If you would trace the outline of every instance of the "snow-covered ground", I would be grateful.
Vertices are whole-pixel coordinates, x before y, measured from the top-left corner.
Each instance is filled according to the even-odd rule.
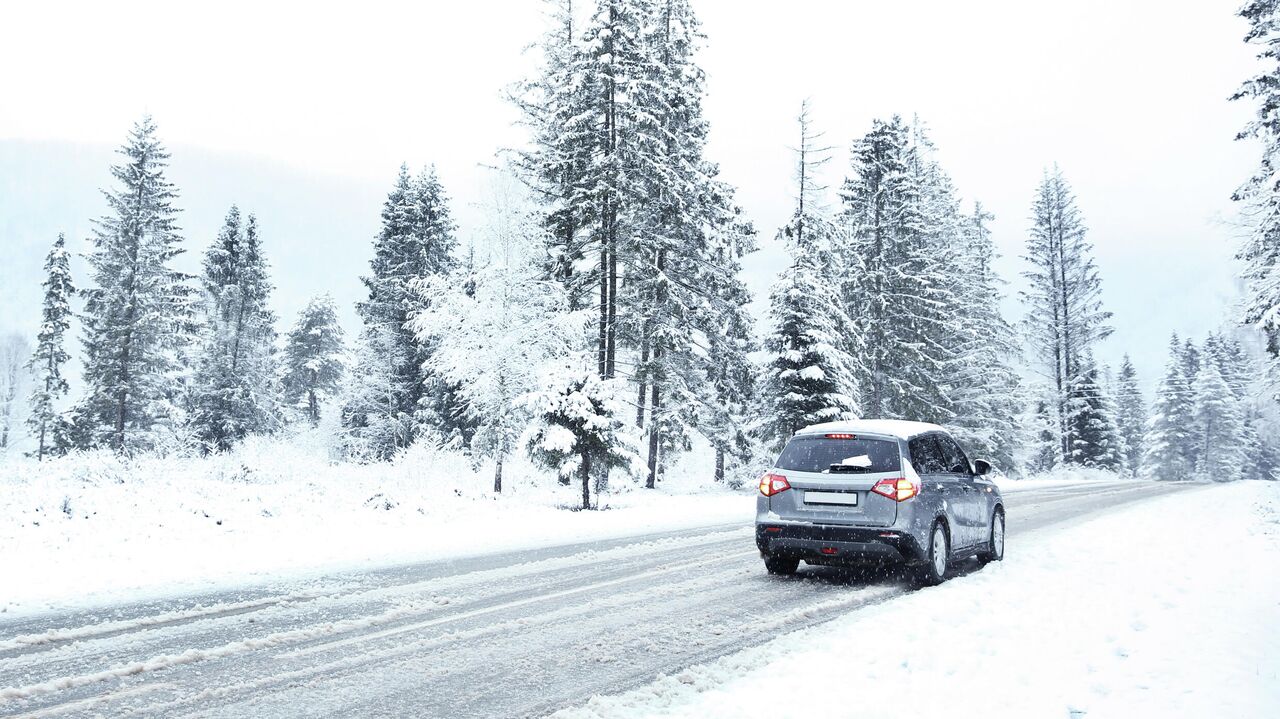
[[[565,718],[642,717],[1005,717],[1280,717],[1280,520],[1280,484],[1243,482],[1199,489],[1116,509],[1076,525],[1047,530],[1013,543],[1003,563],[900,598],[667,677],[630,693],[593,699],[586,706],[560,713]]]
[[[491,465],[474,468],[458,454],[416,448],[394,462],[362,466],[328,462],[325,447],[252,439],[232,453],[206,458],[121,460],[108,453],[93,453],[42,463],[14,457],[0,461],[0,614],[10,617],[237,586],[320,573],[616,537],[750,520],[754,501],[751,488],[735,491],[715,486],[689,469],[674,473],[659,491],[639,490],[632,481],[618,481],[598,501],[607,511],[566,511],[580,501],[580,488],[562,487],[521,461],[510,462],[502,495],[492,494]]]
[[[491,466],[474,467],[457,453],[416,447],[393,462],[365,465],[332,462],[323,443],[308,444],[306,435],[288,440],[251,439],[229,454],[198,458],[146,458],[125,461],[107,452],[88,453],[41,463],[13,456],[0,463],[0,615],[19,616],[208,591],[336,572],[737,522],[749,523],[754,511],[754,486],[735,491],[710,483],[710,455],[698,449],[684,457],[658,491],[646,491],[624,477],[597,500],[606,511],[566,511],[581,502],[578,486],[560,486],[519,458],[509,462],[502,495],[492,493]],[[1085,472],[1021,481],[999,480],[1007,492],[1116,477]]]

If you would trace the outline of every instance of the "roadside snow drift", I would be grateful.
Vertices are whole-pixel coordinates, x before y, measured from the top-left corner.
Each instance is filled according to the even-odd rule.
[[[952,581],[791,634],[621,695],[593,698],[586,706],[559,713],[565,719],[640,717],[971,717],[1280,717],[1280,484],[1243,482],[1204,488],[1118,509],[1075,526],[1011,539],[1006,560]]]

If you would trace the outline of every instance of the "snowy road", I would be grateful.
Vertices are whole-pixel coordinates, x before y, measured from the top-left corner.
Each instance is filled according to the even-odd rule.
[[[0,716],[370,716],[479,717],[540,715],[585,701],[594,694],[630,689],[653,679],[870,604],[886,602],[908,591],[897,576],[806,568],[796,580],[767,577],[755,551],[750,525],[742,524],[605,542],[507,553],[453,563],[438,562],[229,593],[0,623]],[[1010,553],[1018,552],[1018,538],[1051,525],[1157,495],[1193,489],[1195,485],[1095,483],[1006,491]]]

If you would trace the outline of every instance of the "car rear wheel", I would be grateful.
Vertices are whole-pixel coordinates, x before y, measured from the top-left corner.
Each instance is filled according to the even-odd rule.
[[[978,555],[979,560],[985,564],[992,561],[1001,561],[1003,557],[1005,541],[1005,519],[1003,511],[997,509],[993,516],[989,534],[988,549]]]
[[[915,583],[922,586],[932,586],[944,582],[950,559],[950,548],[946,527],[942,521],[936,521],[933,526],[924,562],[915,568],[914,577]]]
[[[800,559],[774,556],[766,556],[764,562],[768,573],[774,575],[790,575],[796,573]]]

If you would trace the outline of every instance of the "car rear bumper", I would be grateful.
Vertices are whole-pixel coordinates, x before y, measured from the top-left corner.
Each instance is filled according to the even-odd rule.
[[[762,554],[797,558],[815,563],[834,564],[916,562],[924,556],[919,544],[910,534],[887,528],[869,528],[832,525],[773,523],[757,523],[756,528],[756,543]]]

